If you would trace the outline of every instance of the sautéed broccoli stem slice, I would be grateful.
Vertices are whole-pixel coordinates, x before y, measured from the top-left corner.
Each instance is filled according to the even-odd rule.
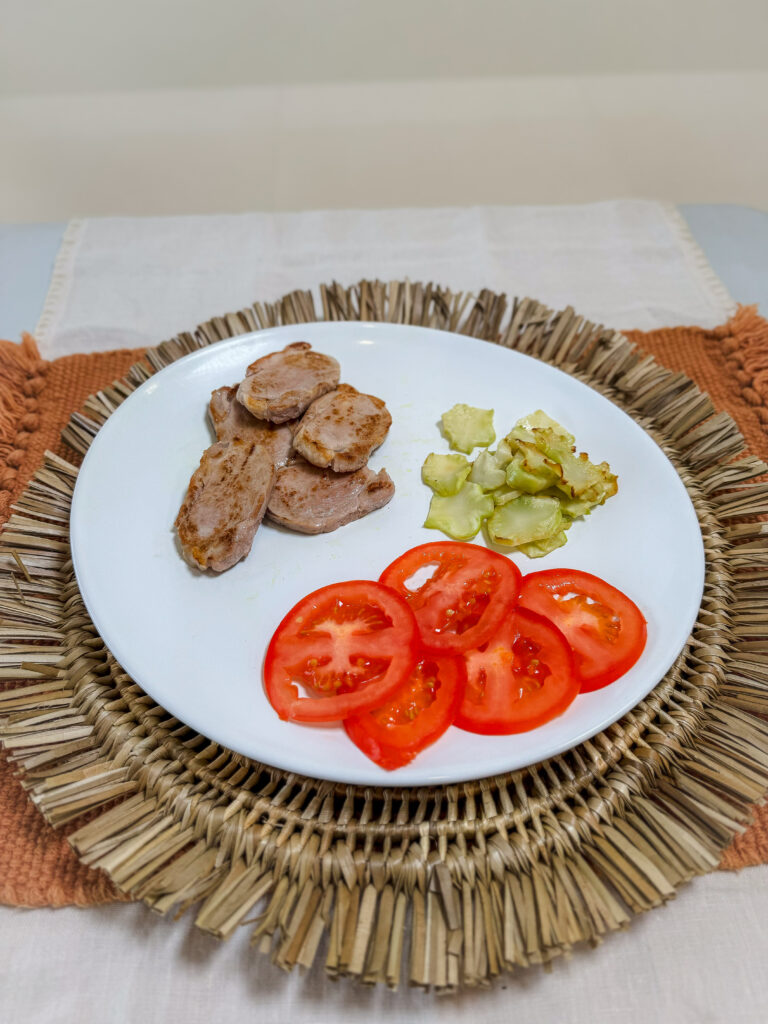
[[[471,540],[483,526],[492,542],[520,551],[532,558],[541,557],[566,543],[566,532],[575,519],[581,519],[618,492],[618,479],[606,462],[592,463],[587,453],[577,452],[574,436],[541,409],[521,418],[492,451],[489,447],[495,439],[492,411],[458,404],[442,416],[441,427],[452,449],[462,454],[429,454],[422,469],[422,479],[434,492],[425,526],[439,530],[457,540]],[[477,447],[483,449],[472,462],[466,458]]]

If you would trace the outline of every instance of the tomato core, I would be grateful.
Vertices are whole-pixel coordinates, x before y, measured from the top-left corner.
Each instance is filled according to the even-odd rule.
[[[415,662],[417,649],[417,625],[406,602],[391,590],[371,581],[351,581],[332,585],[309,594],[287,614],[273,636],[265,657],[264,676],[267,695],[278,714],[286,720],[324,722],[344,719],[347,715],[378,706],[404,682]]]

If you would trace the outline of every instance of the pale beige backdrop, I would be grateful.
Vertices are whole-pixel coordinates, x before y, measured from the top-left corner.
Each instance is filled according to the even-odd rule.
[[[135,0],[130,4],[83,0],[3,0],[0,39],[0,221],[63,219],[73,215],[196,213],[319,208],[567,202],[645,196],[681,202],[732,202],[768,207],[768,9],[765,0],[509,0],[218,0]]]

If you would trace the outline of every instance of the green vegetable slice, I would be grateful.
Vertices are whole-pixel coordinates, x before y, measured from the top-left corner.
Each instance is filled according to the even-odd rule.
[[[502,505],[520,496],[523,492],[516,489],[511,489],[508,487],[502,487],[493,491],[491,495],[493,498],[495,505]]]
[[[494,453],[494,460],[500,468],[505,468],[515,455],[515,451],[510,446],[506,438],[503,438],[499,443]]]
[[[572,457],[575,449],[571,435],[561,433],[555,430],[543,428],[536,428],[531,433],[532,441],[539,450],[555,463],[561,463],[565,458]]]
[[[590,462],[585,452],[578,455],[568,454],[560,463],[561,477],[556,486],[570,497],[589,501],[592,505],[604,503],[606,499],[617,492],[617,479],[606,463],[595,465]]]
[[[422,479],[437,495],[448,496],[456,494],[461,488],[473,468],[471,464],[463,455],[430,453],[427,457],[422,467]]]
[[[484,519],[492,513],[495,507],[493,499],[490,495],[486,495],[478,485],[473,483],[466,483],[456,495],[444,497],[439,495],[434,495],[431,500],[428,516],[424,524],[425,527],[440,530],[456,540],[469,540],[477,534]]]
[[[558,435],[563,439],[570,450],[575,443],[575,438],[560,424],[543,411],[539,409],[533,413],[523,417],[517,421],[514,429],[518,429],[533,432],[540,430],[548,430]]]
[[[443,431],[452,448],[460,452],[467,454],[471,453],[475,447],[486,447],[495,441],[495,432],[493,426],[493,410],[485,410],[459,403],[442,415],[441,421]]]
[[[529,469],[523,454],[519,453],[506,466],[506,483],[511,488],[520,490],[530,494],[537,493],[551,486],[559,478],[544,464],[536,471]]]
[[[563,530],[546,539],[539,541],[522,544],[519,546],[519,550],[529,557],[534,558],[542,557],[547,554],[556,549],[563,546],[567,541],[566,532]]]
[[[535,444],[528,442],[519,442],[516,457],[520,459],[523,467],[527,472],[543,479],[547,479],[549,483],[557,483],[562,479],[558,463],[547,457]]]
[[[507,477],[504,469],[499,466],[494,453],[483,451],[477,457],[472,464],[472,468],[469,477],[470,481],[477,484],[485,491],[495,490],[506,483]]]
[[[571,519],[580,518],[584,516],[590,515],[591,511],[595,504],[590,502],[571,498],[555,488],[542,492],[543,496],[549,496],[556,497],[559,501],[563,514]]]
[[[499,544],[515,547],[525,544],[542,541],[561,531],[563,527],[563,518],[559,502],[556,498],[533,496],[524,494],[495,508],[487,523],[488,532],[492,540]]]
[[[540,557],[563,545],[573,520],[585,516],[617,492],[617,478],[607,463],[593,464],[586,453],[577,453],[573,435],[541,409],[519,419],[508,435],[499,442],[495,451],[483,450],[471,464],[461,455],[429,455],[422,470],[422,478],[435,492],[425,526],[441,530],[457,540],[474,538],[484,519],[492,541],[518,549],[531,558]],[[468,455],[476,447],[485,448],[494,441],[493,412],[458,403],[442,417],[442,429],[452,448]]]

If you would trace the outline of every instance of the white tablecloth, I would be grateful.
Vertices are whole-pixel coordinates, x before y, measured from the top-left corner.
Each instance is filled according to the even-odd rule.
[[[359,1021],[405,1024],[468,1024],[669,1024],[763,1024],[768,1018],[765,923],[768,919],[768,866],[737,874],[715,873],[685,888],[672,903],[638,918],[626,932],[613,934],[597,949],[580,951],[569,961],[556,962],[550,974],[535,968],[500,979],[494,987],[442,998],[408,987],[396,993],[328,980],[319,968],[306,975],[286,975],[247,945],[247,929],[224,945],[194,929],[190,921],[173,922],[158,918],[143,906],[114,906],[93,910],[31,911],[0,909],[0,1009],[0,1019],[9,1024],[285,1024],[346,1024]]]
[[[697,323],[710,327],[728,318],[734,302],[712,272],[673,206],[647,201],[622,201],[579,206],[312,212],[295,214],[246,214],[235,216],[127,219],[115,218],[73,222],[67,231],[46,305],[36,332],[43,354],[50,357],[68,353],[150,345],[218,314],[240,309],[257,299],[270,301],[295,288],[309,289],[333,279],[348,285],[362,278],[427,280],[458,290],[476,291],[485,286],[512,295],[534,297],[556,309],[571,305],[588,318],[621,329]]]
[[[656,203],[620,202],[581,207],[471,209],[93,221],[72,225],[63,246],[41,322],[41,342],[46,355],[152,343],[213,315],[333,277],[348,283],[362,276],[432,280],[458,288],[489,286],[519,294],[532,294],[556,307],[569,303],[586,315],[618,327],[654,327],[691,321],[711,325],[728,317],[734,305],[671,209]],[[161,920],[141,905],[58,911],[0,908],[0,1020],[26,1024],[117,1024],[254,1020],[262,1024],[334,1024],[362,1020],[450,1022],[477,1018],[492,1024],[516,1020],[565,1024],[698,1024],[705,1021],[753,1024],[768,1019],[768,985],[762,980],[768,951],[768,866],[734,874],[714,873],[687,886],[670,905],[637,919],[626,933],[611,935],[598,950],[581,950],[548,973],[534,969],[500,980],[494,988],[443,1000],[408,988],[396,994],[328,981],[320,970],[286,976],[247,946],[247,929],[223,946],[195,930],[190,922]]]

